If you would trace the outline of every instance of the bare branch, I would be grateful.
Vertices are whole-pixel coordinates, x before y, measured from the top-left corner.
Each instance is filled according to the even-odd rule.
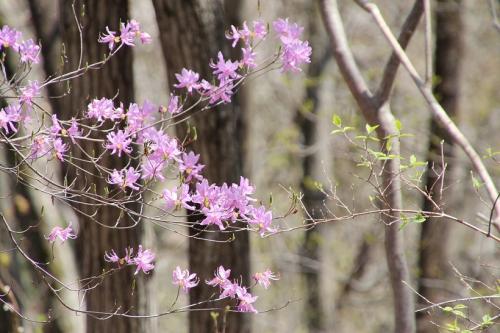
[[[386,103],[392,90],[400,62],[395,52],[392,53],[385,67],[382,80],[376,94],[378,106]],[[400,44],[404,50],[408,45],[410,40],[414,33],[420,21],[424,10],[423,1],[421,0],[416,0],[412,9],[403,25],[398,38],[399,45]]]
[[[490,200],[494,205],[498,192],[495,185],[480,157],[468,140],[448,115],[433,95],[431,90],[426,87],[425,83],[419,75],[415,68],[402,47],[398,42],[385,21],[378,8],[375,4],[357,1],[362,7],[370,13],[393,49],[398,58],[410,75],[417,87],[428,104],[433,115],[440,125],[462,149],[468,157],[479,176],[484,183]],[[495,216],[493,220],[494,225],[500,232],[500,204],[497,203]]]
[[[330,41],[334,55],[340,70],[352,94],[368,122],[375,123],[375,106],[372,99],[373,95],[367,86],[355,61],[350,48],[348,45],[342,21],[337,6],[337,1],[319,0],[320,10]]]

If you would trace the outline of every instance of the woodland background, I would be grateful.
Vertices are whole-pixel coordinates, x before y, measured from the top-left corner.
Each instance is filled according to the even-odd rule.
[[[298,76],[284,76],[275,71],[248,80],[240,91],[239,107],[245,129],[238,133],[240,153],[220,157],[222,163],[243,157],[238,163],[247,177],[256,185],[258,198],[267,204],[272,193],[272,205],[275,216],[284,215],[290,205],[288,188],[304,192],[318,216],[328,215],[326,207],[337,212],[340,208],[314,188],[315,180],[327,188],[336,187],[339,195],[352,210],[360,211],[373,207],[369,199],[372,189],[363,179],[367,171],[357,166],[359,154],[342,136],[329,134],[335,128],[331,121],[333,114],[339,115],[345,123],[363,130],[365,124],[331,54],[327,37],[314,0],[239,0],[227,2],[226,7],[207,7],[210,15],[225,19],[224,26],[260,17],[269,22],[278,17],[287,17],[305,26],[305,36],[313,47],[313,62]],[[251,317],[253,332],[389,332],[393,326],[390,288],[384,256],[384,227],[376,214],[354,219],[324,224],[312,230],[299,229],[263,239],[254,233],[249,234],[251,271],[262,271],[267,268],[280,273],[280,279],[269,290],[259,293],[257,308],[261,311],[272,310]],[[489,2],[485,0],[431,1],[434,20],[437,12],[448,6],[454,7],[451,23],[434,22],[434,29],[451,33],[450,52],[441,55],[444,64],[460,60],[458,73],[450,84],[454,95],[453,118],[483,156],[487,148],[500,151],[500,71],[500,33],[494,26]],[[426,254],[436,261],[430,271],[437,276],[422,277],[421,229],[426,224],[411,224],[403,229],[413,288],[428,288],[427,294],[440,299],[460,298],[469,295],[453,266],[463,275],[492,284],[500,277],[499,249],[498,244],[458,224],[443,220],[448,226],[431,232],[428,238],[438,238]],[[138,20],[153,37],[153,44],[133,49],[133,79],[129,99],[142,103],[145,99],[167,105],[170,83],[165,61],[169,56],[170,48],[163,55],[161,39],[167,36],[157,23],[153,1],[130,1],[130,17]],[[27,269],[20,258],[9,252],[0,252],[0,280],[16,289],[25,315],[41,319],[49,307],[55,322],[49,329],[25,322],[25,332],[84,332],[85,316],[72,314],[49,298],[42,282]],[[148,279],[147,300],[152,313],[170,305],[177,289],[170,281],[171,271],[177,266],[188,267],[188,240],[169,231],[145,224],[143,243],[157,251],[156,270]],[[427,106],[405,72],[400,69],[391,103],[393,112],[403,125],[404,131],[414,135],[402,140],[402,156],[415,154],[418,160],[427,160],[430,141],[436,140]],[[391,50],[367,14],[352,1],[338,1],[351,47],[366,80],[376,86]],[[75,218],[74,213],[36,192],[8,196],[15,186],[3,173],[0,178],[1,210],[12,219],[41,221],[39,233],[47,235],[51,227]],[[446,158],[449,165],[444,205],[449,213],[485,227],[477,213],[489,214],[473,187],[468,159],[456,148],[454,155]],[[38,29],[45,29],[63,21],[57,1],[27,1],[1,0],[0,5],[0,21],[40,40]],[[77,276],[75,257],[80,255],[78,246],[66,243],[55,248],[56,273],[68,280]],[[149,320],[148,332],[188,332],[188,313],[169,315]],[[398,31],[413,2],[377,0],[378,4],[393,30]],[[424,32],[422,21],[408,48],[408,53],[420,72],[424,71]],[[198,141],[211,140],[211,135],[219,135],[219,149],[229,153],[232,137],[209,132],[223,130],[217,126],[200,131]],[[437,327],[425,324],[431,319],[441,324],[450,319],[436,312],[433,317],[423,316],[418,323],[420,332],[438,332]],[[406,190],[404,198],[405,207],[421,209],[424,204],[422,194]],[[285,228],[302,224],[302,211],[279,222]],[[496,184],[500,182],[499,162],[484,160]],[[55,29],[50,45],[42,44],[58,54],[61,30]],[[107,21],[119,18],[115,17],[99,18],[99,24],[89,34],[103,31]],[[30,74],[40,80],[46,75],[42,70]],[[481,305],[471,304],[470,311],[481,313]],[[71,303],[78,304],[75,295],[67,295]],[[417,308],[427,304],[417,297]],[[40,244],[47,252],[52,250],[48,244]],[[7,160],[6,151],[1,149],[2,159]],[[188,298],[182,295],[180,302],[187,304]],[[0,244],[7,241],[0,231]],[[190,47],[188,39],[179,41]],[[239,253],[228,254],[238,260]]]

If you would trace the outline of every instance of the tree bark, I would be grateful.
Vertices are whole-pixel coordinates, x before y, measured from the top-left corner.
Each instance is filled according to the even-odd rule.
[[[393,297],[394,319],[394,331],[398,333],[413,333],[415,329],[414,304],[412,291],[403,284],[410,281],[409,271],[404,249],[404,240],[403,235],[399,230],[401,216],[397,211],[402,209],[402,203],[400,169],[400,162],[398,158],[381,162],[382,171],[381,175],[382,179],[379,202],[381,208],[391,210],[386,214],[381,214],[381,219],[385,226],[385,251]],[[399,139],[394,139],[398,133],[395,124],[395,119],[392,113],[388,101],[380,104],[378,95],[374,95],[368,87],[355,61],[347,41],[341,17],[337,5],[337,1],[319,0],[324,25],[329,36],[333,53],[342,75],[368,124],[373,125],[378,124],[377,135],[381,143],[381,151],[387,154],[387,140],[391,140],[392,144],[391,154],[398,156],[400,152]],[[421,16],[421,10],[412,10],[407,18],[407,22],[412,22],[412,24],[404,24],[404,30],[413,31],[419,20],[413,18]],[[399,36],[407,45],[412,34],[406,35],[404,31]],[[393,70],[397,71],[397,63],[393,64],[389,62],[384,73],[392,73],[386,69],[393,65]],[[380,91],[390,91],[390,84],[386,83],[385,87],[380,87]],[[385,76],[382,82],[386,82]],[[419,0],[416,1],[415,8]]]
[[[324,217],[324,206],[326,198],[325,194],[314,185],[312,181],[319,181],[328,176],[323,173],[330,171],[321,169],[321,150],[317,147],[320,136],[320,129],[318,116],[320,100],[319,92],[321,85],[320,78],[332,55],[329,47],[321,49],[321,36],[319,36],[319,22],[315,4],[313,2],[308,10],[310,19],[308,27],[311,44],[314,51],[307,73],[307,78],[313,82],[306,85],[305,94],[302,105],[297,111],[295,120],[300,129],[302,136],[302,147],[306,152],[302,160],[302,177],[300,184],[303,195],[302,202],[306,211],[303,218],[316,220]],[[321,261],[320,257],[321,249],[321,225],[305,230],[304,239],[300,249],[301,259],[300,263],[305,285],[306,301],[304,305],[304,317],[309,331],[314,333],[325,332],[325,321],[321,293]],[[310,109],[304,110],[302,106],[310,105]]]
[[[71,93],[61,101],[61,108],[56,111],[61,119],[69,119],[73,116],[82,116],[89,102],[94,98],[106,97],[111,98],[118,94],[118,100],[123,102],[126,107],[132,101],[134,94],[133,86],[132,53],[129,48],[124,48],[101,69],[88,71],[85,75],[71,82]],[[87,216],[79,214],[79,227],[76,250],[81,277],[86,278],[99,275],[108,264],[104,262],[104,252],[113,249],[122,253],[127,246],[137,247],[140,243],[142,231],[140,224],[133,228],[119,230],[100,226]],[[83,65],[101,60],[108,51],[107,47],[96,42],[100,33],[108,26],[113,30],[119,30],[119,21],[124,22],[128,19],[128,1],[124,0],[103,1],[95,0],[77,0],[75,4],[75,10],[83,31]],[[97,286],[86,293],[85,298],[87,309],[93,311],[113,312],[117,310],[121,313],[137,314],[143,306],[140,296],[140,288],[136,287],[131,269],[125,269],[103,279]],[[80,45],[79,34],[72,8],[73,1],[60,1],[62,40],[65,44],[67,59],[66,71],[75,69],[78,65],[80,54]],[[112,316],[105,320],[99,320],[87,315],[87,332],[121,333],[126,332],[142,332],[140,320]],[[91,172],[93,176],[71,167],[65,168],[63,177],[67,177],[69,183],[76,179],[75,188],[85,191],[95,191],[100,195],[105,195],[104,189],[107,185],[96,169],[87,163],[79,165]],[[75,205],[83,214],[94,215],[96,220],[109,226],[119,222],[120,227],[133,225],[128,216],[121,216],[119,209],[108,206],[95,208],[87,198],[80,198],[84,203]],[[100,154],[103,150],[101,142],[81,141],[82,148],[90,154]],[[126,163],[125,159],[114,158],[107,155],[102,161],[104,167],[122,169]],[[74,157],[85,158],[79,149],[73,149]],[[137,284],[141,284],[142,275],[138,275]],[[100,139],[104,138],[104,134],[100,134]],[[81,163],[75,159],[73,163]]]
[[[167,66],[168,78],[171,85],[176,82],[174,74],[180,72],[183,67],[192,69],[210,81],[212,69],[208,66],[210,58],[215,58],[218,50],[226,51],[225,55],[229,55],[227,42],[224,37],[228,16],[221,1],[171,0],[153,0],[159,27],[163,52]],[[214,109],[194,115],[189,121],[197,127],[198,139],[192,146],[193,150],[201,155],[202,163],[206,165],[204,175],[209,181],[219,184],[223,182],[238,182],[243,170],[243,141],[244,125],[241,106],[236,95],[232,104],[220,106]],[[250,261],[249,256],[249,240],[247,231],[235,233],[235,241],[222,243],[189,238],[189,268],[203,279],[209,279],[219,265],[231,268],[231,276],[242,281],[242,285],[248,285]],[[214,332],[214,320],[209,311],[190,311],[189,316],[189,331],[193,333]],[[228,312],[225,329],[225,333],[250,332],[249,314]],[[208,299],[213,295],[214,289],[201,283],[199,286],[190,291],[190,302],[194,303]],[[231,235],[214,232],[204,232],[197,227],[192,227],[189,234],[216,240],[227,240]],[[218,323],[220,328],[225,314],[220,312]],[[199,216],[190,216],[189,220],[193,222],[199,221]],[[178,125],[177,130],[181,137],[184,130]],[[222,308],[226,304],[218,303]],[[234,13],[234,7],[230,12]]]
[[[436,3],[435,19],[436,41],[434,61],[435,74],[437,83],[434,88],[434,94],[450,117],[456,119],[459,111],[460,83],[460,66],[461,68],[463,24],[461,15],[462,5],[460,0],[441,0]],[[420,251],[419,268],[420,274],[418,289],[420,294],[435,303],[443,301],[447,294],[442,287],[436,286],[436,282],[444,282],[449,275],[448,252],[448,240],[451,226],[448,222],[435,218],[429,218],[422,226],[420,240]],[[430,126],[430,137],[427,160],[430,168],[434,167],[435,171],[429,170],[426,177],[426,187],[432,200],[442,208],[446,205],[441,189],[442,185],[446,189],[451,183],[451,170],[456,167],[453,161],[455,144],[449,134],[441,128],[433,117]],[[429,333],[435,331],[435,326],[431,324],[424,313],[419,313],[418,324],[418,333]],[[436,209],[429,199],[425,199],[423,205],[423,211],[435,211]],[[446,176],[442,180],[437,175],[443,172],[442,157],[446,166]],[[441,156],[441,141],[443,141],[443,156]]]

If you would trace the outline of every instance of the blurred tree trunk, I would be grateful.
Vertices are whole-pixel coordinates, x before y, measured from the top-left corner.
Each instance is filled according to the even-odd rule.
[[[66,71],[74,70],[78,65],[80,54],[80,43],[79,34],[71,4],[75,3],[75,10],[83,31],[83,65],[101,60],[108,51],[107,46],[97,43],[98,35],[105,30],[106,25],[115,31],[119,29],[119,23],[128,20],[128,0],[103,1],[95,0],[60,1],[61,35],[66,48],[67,62]],[[83,116],[88,104],[93,98],[112,97],[118,94],[118,99],[126,106],[133,101],[134,91],[133,86],[132,51],[126,46],[101,69],[88,71],[85,75],[70,82],[72,92],[61,101],[61,108],[56,111],[62,119],[69,119],[73,116]],[[101,274],[104,267],[108,266],[103,257],[106,250],[114,249],[122,253],[127,246],[135,247],[140,243],[142,231],[140,224],[133,228],[118,230],[101,226],[79,212],[79,228],[76,249],[81,278],[86,278]],[[121,313],[137,314],[144,311],[140,296],[143,276],[139,275],[135,284],[131,267],[100,280],[98,286],[84,294],[87,310],[112,312],[117,310]],[[104,196],[106,184],[102,177],[94,176],[100,174],[94,167],[74,159],[73,163],[78,164],[94,175],[90,175],[72,167],[66,167],[63,177],[67,177],[69,184],[76,178],[76,188],[83,191],[94,191]],[[141,320],[121,318],[115,316],[105,320],[98,320],[87,315],[87,332],[124,333],[143,332]],[[84,204],[75,204],[77,209],[90,216],[95,213],[95,219],[104,224],[114,225],[119,221],[120,228],[134,224],[127,215],[122,216],[119,209],[108,206],[96,207],[85,198],[79,198]],[[104,167],[121,169],[127,164],[125,160],[106,155],[101,162]],[[89,153],[98,155],[103,151],[102,142],[81,141],[80,145]],[[79,148],[72,151],[76,158],[85,158]],[[101,140],[105,135],[100,133]]]
[[[41,43],[41,52],[43,60],[43,68],[46,77],[53,76],[62,73],[63,64],[61,50],[61,34],[59,2],[51,0],[27,0],[31,15],[31,20],[37,40]],[[50,104],[53,110],[57,110],[59,107],[60,98],[54,98],[61,96],[64,92],[64,84],[52,84],[46,86]]]
[[[180,72],[183,67],[192,69],[210,81],[212,71],[208,64],[210,59],[216,57],[218,50],[222,50],[226,56],[230,55],[228,48],[229,44],[225,38],[225,30],[228,18],[234,22],[239,1],[228,1],[225,7],[221,1],[171,0],[153,0],[159,28],[163,52],[167,66],[168,76],[170,85],[176,82],[174,74]],[[190,122],[196,126],[198,139],[191,147],[201,155],[202,163],[206,165],[203,175],[210,181],[219,184],[223,182],[238,182],[243,170],[243,144],[244,122],[239,97],[235,96],[232,104],[219,106],[213,110],[207,111],[194,115]],[[189,268],[203,279],[210,278],[219,264],[231,268],[232,277],[241,280],[243,285],[249,284],[249,237],[247,231],[235,233],[236,240],[228,243],[220,243],[189,238]],[[214,320],[209,311],[190,311],[189,316],[189,331],[193,333],[214,332]],[[250,332],[249,314],[231,313],[227,314],[225,333],[243,333]],[[190,291],[190,302],[194,303],[209,299],[215,290],[201,282],[198,287]],[[227,240],[230,235],[213,232],[203,232],[196,227],[190,229],[190,234],[200,237],[221,240]],[[219,329],[222,325],[224,314],[218,316]],[[194,222],[199,221],[199,216],[190,216],[189,219]],[[183,124],[177,128],[181,138],[182,130]]]
[[[463,24],[461,15],[462,9],[461,0],[439,0],[436,4],[435,18],[436,42],[434,60],[436,83],[434,89],[434,93],[451,118],[457,118],[459,110],[460,82],[460,70],[462,54]],[[449,275],[448,252],[448,240],[451,224],[441,219],[430,218],[422,225],[420,243],[420,266],[419,293],[433,302],[443,301],[447,295],[442,285]],[[435,167],[436,173],[431,170],[427,171],[426,186],[433,201],[441,207],[446,205],[441,192],[441,185],[445,189],[452,184],[451,169],[455,167],[453,157],[453,141],[432,117],[430,129],[430,141],[428,151],[428,162],[429,168]],[[419,315],[418,326],[418,332],[425,333],[435,332],[436,328],[429,321],[426,315]],[[446,165],[446,176],[439,180],[438,175],[442,170],[441,142],[443,139],[443,155]],[[429,199],[425,199],[422,210],[431,211],[436,209]],[[451,192],[447,192],[449,198]]]
[[[302,159],[302,177],[300,184],[303,195],[302,201],[306,212],[303,218],[316,220],[325,217],[323,213],[326,196],[316,185],[316,181],[322,182],[328,175],[324,174],[330,170],[323,170],[321,163],[321,151],[319,145],[321,128],[318,114],[319,110],[320,98],[321,77],[325,68],[332,56],[329,47],[320,46],[324,35],[319,35],[321,22],[314,2],[308,8],[309,20],[308,29],[312,48],[317,51],[313,53],[312,59],[307,71],[307,79],[304,99],[296,113],[296,122],[302,134],[302,145],[306,155]],[[309,332],[321,332],[325,331],[324,311],[321,296],[321,260],[320,256],[321,250],[321,225],[305,230],[304,239],[300,249],[301,259],[300,265],[305,283],[305,292],[307,300],[304,305],[304,314]]]
[[[23,249],[31,258],[37,262],[44,263],[50,262],[50,255],[47,243],[43,236],[43,232],[39,225],[42,217],[36,210],[33,197],[28,186],[23,182],[19,181],[15,176],[9,174],[4,178],[9,180],[8,186],[16,229],[21,230],[28,230],[23,235]],[[49,317],[53,316],[52,307],[57,300],[41,278],[41,276],[25,263],[25,258],[16,252],[16,259],[12,263],[10,268],[12,275],[18,282],[17,286],[23,288],[23,293],[27,293],[35,297],[25,301],[34,302],[36,307],[40,314]],[[4,158],[9,167],[16,165],[18,161],[15,151],[11,149],[10,150],[7,144],[3,145],[5,154]],[[57,320],[53,320],[49,323],[41,326],[41,332],[48,333],[56,333],[63,332]],[[10,78],[14,73],[16,65],[12,61],[12,57],[13,53],[11,51],[3,63],[5,67],[5,74]],[[29,275],[30,285],[25,285],[22,275]],[[8,105],[8,101],[2,98],[0,101],[0,107],[4,107]],[[15,308],[22,313],[24,304],[15,304]],[[14,322],[20,325],[21,319],[14,314],[15,318]],[[8,322],[0,321],[0,332],[4,332],[2,325]],[[16,287],[11,285],[12,293],[16,293]],[[0,26],[3,19],[5,13],[1,13]],[[8,298],[15,301],[15,297],[11,294]],[[0,284],[2,284],[1,277],[0,278]],[[49,267],[45,268],[50,271]]]

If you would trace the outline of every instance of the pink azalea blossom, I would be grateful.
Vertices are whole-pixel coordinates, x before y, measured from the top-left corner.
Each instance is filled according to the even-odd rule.
[[[199,74],[191,70],[188,70],[184,68],[181,70],[181,74],[174,74],[177,79],[179,83],[178,84],[174,84],[174,87],[179,88],[186,88],[189,93],[191,93],[193,89],[197,89],[198,86]]]
[[[257,226],[260,236],[263,237],[267,234],[271,234],[277,231],[271,226],[272,222],[272,211],[266,211],[265,207],[262,206],[253,210],[252,215],[248,220],[248,224]]]
[[[123,169],[119,171],[114,169],[107,181],[110,184],[118,184],[123,190],[126,186],[134,190],[139,190],[139,186],[135,183],[140,177],[140,173],[136,171],[132,166],[127,169]]]
[[[143,32],[141,32],[140,35],[140,39],[142,44],[150,44],[152,42],[152,38],[149,33]]]
[[[229,269],[226,270],[222,265],[220,266],[219,266],[214,274],[215,277],[211,280],[207,281],[205,281],[206,284],[214,287],[219,286],[222,288],[222,286],[228,283],[230,283],[229,278],[231,270]]]
[[[68,152],[68,148],[66,144],[64,144],[61,138],[56,138],[53,142],[54,151],[55,155],[60,161],[64,161],[63,155],[67,150]]]
[[[21,94],[20,99],[19,97],[20,102],[30,106],[32,105],[32,101],[35,97],[39,97],[40,95],[40,87],[38,83],[38,81],[30,81],[27,83],[29,84],[24,87],[20,88]]]
[[[153,262],[155,258],[155,253],[148,249],[144,250],[143,251],[142,245],[139,245],[138,251],[137,255],[133,258],[131,260],[137,267],[135,272],[134,275],[137,275],[142,269],[143,273],[148,274],[153,268],[154,270],[154,266]]]
[[[182,110],[182,105],[179,105],[179,97],[175,95],[171,94],[170,93],[170,97],[168,106],[167,111],[171,114],[173,115],[181,112]]]
[[[195,154],[191,151],[187,154],[183,152],[182,159],[179,164],[179,171],[184,173],[186,182],[190,182],[193,178],[198,179],[202,179],[201,172],[204,167],[204,165],[198,163],[200,155],[199,154]]]
[[[52,126],[50,129],[50,133],[51,137],[55,138],[56,137],[60,134],[63,129],[61,126],[57,117],[58,116],[54,114],[53,116],[52,114]]]
[[[237,308],[239,312],[250,312],[257,313],[257,310],[253,307],[253,303],[257,300],[258,296],[254,296],[249,293],[246,289],[246,288],[242,287],[237,290],[237,296],[239,301],[238,306]]]
[[[187,269],[183,270],[181,270],[179,266],[177,266],[172,275],[172,283],[179,286],[186,293],[192,288],[198,285],[199,281],[199,277],[198,279],[195,273],[190,274],[190,273]]]
[[[114,250],[112,250],[108,253],[109,252],[105,252],[104,258],[106,262],[109,262],[116,263],[120,261],[120,259]]]
[[[241,37],[242,37],[237,28],[233,25],[231,25],[231,32],[226,32],[226,38],[230,40],[233,40],[232,47],[234,48],[237,44]]]
[[[78,125],[74,117],[71,121],[71,126],[69,127],[67,131],[68,135],[73,143],[74,145],[75,143],[75,139],[81,136],[82,134],[78,127]]]
[[[120,37],[116,36],[116,32],[114,31],[110,31],[108,26],[106,26],[106,28],[107,34],[101,34],[101,35],[98,40],[99,44],[100,43],[108,44],[108,46],[111,52],[114,48],[115,44],[120,42]]]
[[[118,132],[112,132],[107,135],[108,142],[105,147],[107,149],[112,150],[111,155],[117,153],[118,157],[121,157],[122,152],[129,154],[132,152],[132,148],[129,146],[132,140],[127,133],[121,130],[116,131]]]
[[[57,240],[55,239],[60,239],[62,243],[66,241],[68,239],[74,239],[77,237],[73,230],[70,222],[68,226],[66,228],[62,228],[58,226],[54,227],[47,238],[46,239],[51,243],[55,242]]]
[[[28,39],[30,40],[23,41],[19,46],[19,51],[21,58],[20,57],[21,62],[26,63],[33,63],[38,64],[39,62],[40,46],[34,43],[32,39]]]
[[[6,25],[4,25],[0,31],[0,49],[5,48],[11,47],[15,50],[17,51],[18,49],[18,40],[21,38],[22,34],[16,30]]]
[[[267,269],[267,270],[261,273],[255,273],[252,277],[257,283],[266,289],[270,286],[271,282],[271,280],[279,280],[279,277],[270,271],[270,269]]]
[[[112,100],[105,98],[100,99],[94,99],[88,106],[87,117],[96,119],[100,122],[102,122],[106,119],[111,119],[113,120],[118,118],[115,114],[115,110],[114,105]]]
[[[16,129],[15,124],[21,120],[21,107],[17,104],[15,105],[9,105],[3,109],[0,109],[0,125],[4,130],[6,134],[13,132],[13,133],[17,132],[17,127]]]
[[[159,181],[163,181],[166,179],[163,175],[163,171],[165,167],[165,163],[152,158],[149,158],[143,162],[141,166],[142,174],[142,179],[151,180],[153,179]]]
[[[251,69],[251,68],[255,68],[257,66],[256,61],[256,54],[250,46],[246,46],[248,47],[242,48],[243,57],[242,55],[241,63],[242,65],[247,67]]]
[[[212,62],[208,65],[214,69],[214,75],[216,75],[220,81],[223,81],[232,79],[236,79],[241,77],[237,72],[239,66],[239,62],[233,62],[230,60],[224,60],[223,54],[219,50],[218,55],[218,59],[217,63]]]
[[[47,154],[50,150],[49,141],[48,137],[44,135],[39,135],[41,136],[36,136],[33,140],[31,144],[30,154],[29,157],[33,159],[36,159],[41,157]]]
[[[283,66],[283,71],[289,71],[296,72],[301,71],[299,66],[305,63],[310,63],[310,58],[312,50],[307,41],[303,41],[296,39],[298,40],[293,40],[288,43],[284,45],[282,56]]]
[[[266,26],[262,20],[256,20],[258,21],[253,21],[253,29],[254,27],[253,34],[256,41],[257,41],[264,38],[267,34],[267,30]]]
[[[177,189],[171,190],[165,189],[163,192],[163,197],[165,201],[167,210],[170,210],[182,207],[189,210],[193,210],[196,208],[190,204],[192,199],[189,193],[189,185],[183,184]]]

